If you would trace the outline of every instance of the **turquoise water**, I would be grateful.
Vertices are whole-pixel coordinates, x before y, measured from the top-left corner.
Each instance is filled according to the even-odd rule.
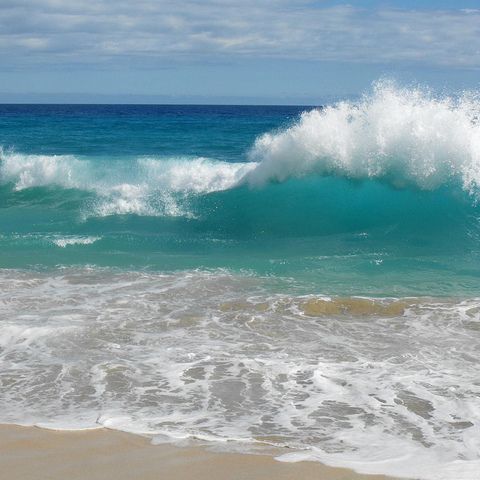
[[[476,94],[437,98],[426,92],[379,83],[360,101],[314,107],[0,105],[0,422],[64,429],[107,427],[150,436],[153,443],[220,444],[226,449],[276,451],[282,461],[315,460],[368,473],[426,480],[477,480],[480,469],[480,389],[478,367],[480,360],[480,203],[480,106]]]
[[[329,294],[420,295],[475,295],[480,285],[478,266],[479,209],[475,195],[463,188],[457,171],[432,186],[421,184],[422,172],[416,172],[406,182],[404,157],[417,147],[423,156],[440,155],[431,137],[417,139],[399,126],[390,157],[368,152],[375,159],[391,166],[384,176],[355,171],[359,167],[351,164],[346,171],[324,171],[326,160],[319,159],[320,166],[303,170],[304,154],[300,149],[290,152],[299,169],[293,172],[278,159],[279,168],[285,169],[285,178],[276,178],[277,172],[259,182],[247,181],[271,161],[272,150],[263,153],[256,143],[267,133],[277,132],[277,140],[300,124],[300,114],[312,108],[293,107],[128,106],[25,106],[1,106],[0,111],[0,143],[3,147],[0,159],[0,265],[5,268],[34,268],[91,265],[160,271],[221,268],[294,278],[302,289]],[[344,139],[332,150],[332,158],[339,157]],[[435,158],[437,170],[443,168],[442,158]],[[471,132],[464,132],[466,144],[471,141]],[[292,145],[280,146],[286,154]]]

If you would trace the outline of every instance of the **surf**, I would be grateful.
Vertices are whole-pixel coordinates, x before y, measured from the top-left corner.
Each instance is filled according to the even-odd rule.
[[[477,93],[465,93],[456,97],[448,96],[439,97],[419,88],[400,88],[388,80],[375,83],[372,93],[366,94],[357,102],[345,101],[320,109],[316,109],[303,113],[298,121],[288,128],[278,132],[266,133],[258,138],[249,154],[249,159],[258,162],[257,167],[244,179],[251,185],[261,185],[271,181],[284,181],[289,178],[317,174],[325,176],[336,176],[359,180],[381,180],[396,188],[418,188],[424,190],[433,190],[445,185],[459,185],[465,192],[477,196],[480,183],[480,99]]]

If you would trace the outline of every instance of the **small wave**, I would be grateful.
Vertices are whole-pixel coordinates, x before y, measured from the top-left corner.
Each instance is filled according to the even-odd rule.
[[[58,238],[52,240],[53,243],[59,247],[64,248],[68,246],[77,245],[90,245],[96,242],[102,238],[100,237],[64,237]]]
[[[437,98],[427,91],[418,88],[410,89],[397,87],[393,82],[383,81],[374,85],[373,93],[366,95],[358,102],[343,101],[332,106],[303,113],[298,122],[283,131],[265,134],[257,139],[250,153],[250,159],[258,163],[257,167],[246,175],[246,181],[253,185],[260,185],[268,181],[283,181],[289,178],[314,174],[345,177],[353,179],[381,179],[398,188],[412,186],[427,190],[436,188],[443,184],[458,183],[469,193],[475,193],[480,185],[480,124],[477,119],[480,112],[480,100],[478,95],[465,94],[457,98],[449,97]]]

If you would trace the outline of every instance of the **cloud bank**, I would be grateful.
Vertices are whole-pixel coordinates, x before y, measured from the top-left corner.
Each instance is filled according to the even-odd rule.
[[[241,2],[222,0],[189,0],[181,2],[170,0],[81,0],[0,0],[0,59],[4,68],[62,64],[81,64],[124,65],[134,61],[147,67],[182,62],[221,62],[239,59],[286,59],[416,65],[478,69],[480,65],[480,10],[442,10],[364,9],[345,4],[332,6],[326,3],[295,0],[245,0]]]

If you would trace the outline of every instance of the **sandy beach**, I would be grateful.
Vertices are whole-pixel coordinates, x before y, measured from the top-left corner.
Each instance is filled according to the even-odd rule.
[[[71,432],[46,430],[38,428],[1,425],[0,430],[0,479],[5,480],[104,480],[108,479],[123,480],[129,479],[148,480],[152,479],[199,480],[315,480],[389,480],[385,476],[357,474],[349,470],[328,467],[315,462],[286,463],[278,462],[272,456],[212,452],[199,447],[183,448],[167,445],[151,445],[148,439],[142,437],[105,429]]]

